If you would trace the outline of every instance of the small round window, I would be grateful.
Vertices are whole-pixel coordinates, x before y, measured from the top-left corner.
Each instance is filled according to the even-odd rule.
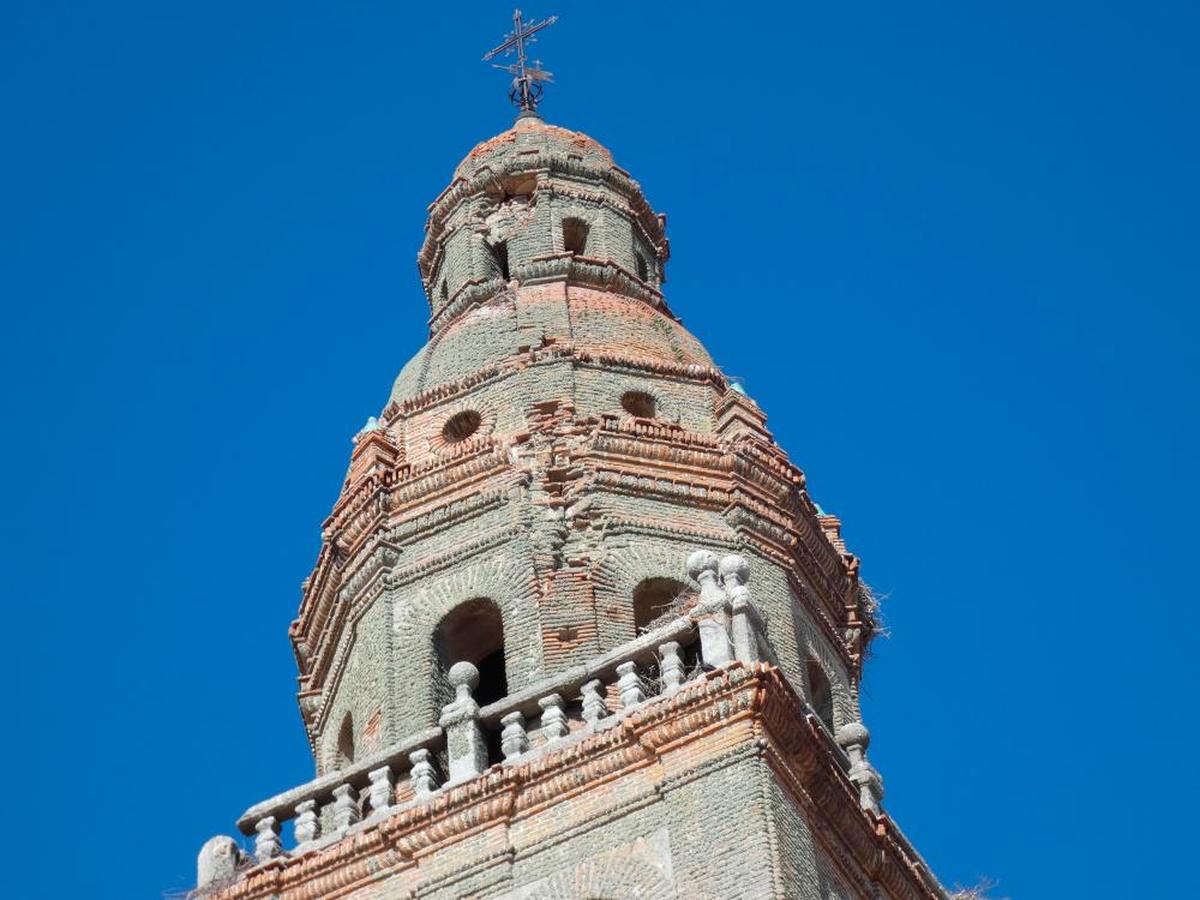
[[[621,398],[621,406],[625,411],[634,416],[644,418],[655,418],[656,402],[653,396],[645,392],[639,391],[630,391],[623,394]]]
[[[456,443],[467,439],[477,431],[482,421],[480,414],[473,410],[465,410],[454,415],[446,422],[442,430],[442,436],[447,443]]]

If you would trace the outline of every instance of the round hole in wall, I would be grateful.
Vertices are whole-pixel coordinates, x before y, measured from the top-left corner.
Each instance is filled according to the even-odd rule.
[[[656,402],[654,396],[642,391],[628,391],[621,396],[621,406],[625,411],[634,416],[644,418],[655,418]]]
[[[447,443],[456,443],[467,439],[477,431],[482,421],[481,415],[477,411],[471,410],[464,410],[452,416],[445,424],[442,430],[442,436]]]

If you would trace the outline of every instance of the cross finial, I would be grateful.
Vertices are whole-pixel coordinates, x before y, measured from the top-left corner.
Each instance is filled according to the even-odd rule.
[[[501,69],[514,76],[510,91],[510,99],[521,111],[518,117],[537,116],[536,108],[543,92],[543,84],[552,81],[552,74],[540,68],[540,61],[527,59],[527,45],[536,42],[534,35],[557,21],[557,16],[552,16],[540,22],[532,21],[527,23],[523,21],[521,11],[516,9],[513,16],[514,27],[503,43],[484,55],[483,61],[490,61],[500,56],[510,55],[515,52],[517,57],[516,63],[505,65],[492,63],[494,67]]]

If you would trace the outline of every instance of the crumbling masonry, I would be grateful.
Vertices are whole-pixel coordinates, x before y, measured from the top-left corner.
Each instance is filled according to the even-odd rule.
[[[858,688],[875,609],[832,518],[810,501],[801,473],[774,442],[757,405],[723,375],[670,311],[661,292],[669,250],[663,216],[653,213],[637,184],[596,141],[525,114],[512,129],[474,148],[432,206],[418,265],[431,310],[429,341],[399,375],[387,407],[358,434],[341,496],[324,527],[322,548],[290,632],[300,672],[299,704],[318,770],[315,780],[251,807],[237,824],[255,843],[250,855],[228,837],[213,838],[200,853],[198,894],[227,898],[945,897],[942,888],[881,807],[882,783],[866,756],[868,732],[859,719]]]

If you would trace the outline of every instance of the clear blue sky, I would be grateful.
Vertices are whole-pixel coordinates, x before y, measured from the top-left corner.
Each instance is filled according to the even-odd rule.
[[[897,3],[677,4],[558,1],[526,12],[562,16],[537,50],[559,78],[543,105],[547,119],[601,139],[670,217],[669,301],[727,372],[742,376],[821,504],[840,515],[867,579],[886,595],[891,637],[876,644],[863,701],[891,811],[946,884],[992,876],[1010,898],[1174,896],[1180,861],[1191,856],[1196,623],[1197,395],[1200,13],[1195,3]],[[298,2],[24,2],[8,2],[0,35],[0,243],[3,294],[4,656],[6,661],[5,826],[22,846],[0,872],[3,897],[156,897],[192,884],[196,849],[251,803],[310,777],[286,631],[347,463],[351,435],[384,404],[393,376],[422,342],[426,313],[414,266],[426,209],[470,146],[509,125],[505,79],[478,59],[505,32],[512,7],[502,3]]]

